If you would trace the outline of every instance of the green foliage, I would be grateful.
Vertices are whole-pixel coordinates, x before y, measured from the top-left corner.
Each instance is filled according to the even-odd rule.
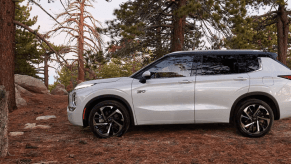
[[[112,57],[111,62],[108,63],[104,62],[96,68],[90,68],[90,73],[94,72],[95,76],[96,75],[93,79],[90,75],[88,68],[85,71],[85,80],[104,79],[104,78],[125,77],[129,76],[140,69],[141,69],[142,65],[142,63],[138,61],[135,61],[129,58],[122,58],[124,59],[117,58],[113,58]],[[58,84],[63,84],[66,88],[67,90],[69,85],[73,88],[77,85],[78,77],[78,68],[77,64],[73,64],[66,66],[64,66],[57,72],[59,76],[56,81],[53,85],[49,85],[49,90],[51,91]]]
[[[86,50],[84,55],[83,55],[85,62],[85,68],[89,68],[96,69],[98,66],[99,65],[103,64],[107,62],[104,56],[104,55],[103,51],[99,51],[99,52],[94,54],[91,50]]]
[[[111,38],[121,38],[118,42],[114,41],[109,43],[109,50],[112,50],[112,46],[119,47],[114,51],[110,52],[114,57],[118,57],[131,56],[137,52],[147,54],[150,49],[154,54],[152,57],[155,59],[159,58],[171,51],[172,42],[173,36],[173,23],[174,25],[173,13],[176,9],[178,5],[174,2],[168,1],[144,0],[135,0],[126,2],[120,5],[120,9],[117,9],[113,12],[117,19],[107,22],[108,28],[104,29],[103,32],[111,36]],[[185,31],[184,36],[184,41],[183,45],[185,50],[192,49],[197,49],[201,43],[202,33],[199,29],[199,26],[193,20],[189,21],[187,19],[187,26],[184,27]]]
[[[17,74],[23,74],[39,78],[41,78],[35,74],[37,73],[33,64],[37,64],[41,62],[42,62],[41,55],[45,52],[41,49],[39,49],[39,45],[40,45],[34,34],[31,33],[21,28],[16,28],[16,34],[15,38],[16,44],[16,49],[15,54],[16,52],[15,61],[15,69],[14,73]],[[37,17],[29,18],[30,16],[31,7],[27,6],[20,6],[20,2],[16,2],[15,19],[16,20],[28,26],[33,26],[36,22],[37,21]],[[22,3],[25,0],[21,0]]]
[[[75,86],[77,85],[78,71],[78,66],[73,64],[74,65],[68,66],[64,66],[60,69],[61,70],[57,72],[59,76],[56,82],[62,84],[67,88],[67,87],[70,83],[71,81],[74,87]]]
[[[134,61],[129,59],[125,59],[121,60],[120,58],[113,58],[110,60],[112,61],[107,64],[102,65],[98,70],[97,76],[100,78],[106,78],[123,77],[127,77],[129,76],[140,69],[141,69],[142,65],[140,62]]]
[[[233,49],[251,49],[266,50],[272,52],[277,52],[277,37],[276,32],[277,30],[275,25],[268,26],[265,28],[261,30],[255,30],[258,26],[258,22],[253,19],[249,17],[244,20],[245,21],[241,25],[236,27],[232,30],[235,35],[231,38],[226,39],[225,42],[225,47]]]
[[[58,82],[54,82],[54,84],[49,84],[48,88],[50,92],[55,88],[57,84],[61,84]]]

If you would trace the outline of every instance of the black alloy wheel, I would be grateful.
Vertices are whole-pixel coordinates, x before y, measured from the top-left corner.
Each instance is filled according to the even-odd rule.
[[[239,132],[245,136],[250,137],[261,137],[267,134],[270,130],[273,124],[274,118],[273,112],[269,105],[263,101],[262,100],[254,99],[250,99],[240,103],[239,108],[236,114],[236,125]]]
[[[128,112],[126,108],[120,103],[116,101],[108,100],[109,101],[104,101],[99,103],[93,107],[92,111],[90,112],[89,121],[89,122],[91,129],[96,136],[100,138],[108,138],[112,136],[122,136],[128,129],[130,124],[130,120]]]

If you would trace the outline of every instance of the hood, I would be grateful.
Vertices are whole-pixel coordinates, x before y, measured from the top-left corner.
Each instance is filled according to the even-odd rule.
[[[92,80],[83,82],[77,85],[88,84],[93,84],[106,83],[115,82],[121,79],[121,77],[117,77],[119,78],[112,78],[104,79]]]

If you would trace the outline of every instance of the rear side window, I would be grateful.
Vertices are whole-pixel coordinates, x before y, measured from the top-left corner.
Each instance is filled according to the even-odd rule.
[[[229,74],[238,73],[236,58],[236,56],[232,55],[203,55],[202,63],[201,65],[197,67],[197,75],[210,75]]]
[[[258,57],[254,55],[238,55],[237,58],[238,69],[238,73],[245,73],[254,71],[259,69],[260,67],[260,65]]]
[[[228,74],[245,73],[254,71],[259,69],[260,65],[258,57],[254,55],[203,55],[202,63],[198,65],[197,66],[197,75],[223,75]]]

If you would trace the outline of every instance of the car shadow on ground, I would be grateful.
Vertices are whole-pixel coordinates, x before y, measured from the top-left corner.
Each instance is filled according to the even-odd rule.
[[[158,125],[147,125],[131,126],[128,131],[129,132],[137,133],[138,132],[144,132],[148,133],[152,132],[152,133],[164,131],[169,132],[189,131],[197,132],[214,131],[235,131],[235,129],[233,125],[229,124],[207,123],[209,124],[176,124]]]
[[[191,132],[196,133],[210,133],[208,134],[217,133],[221,133],[238,135],[236,129],[232,124],[222,123],[209,123],[205,124],[177,124],[157,125],[144,125],[132,126],[128,129],[127,134],[147,134],[164,132],[167,133]],[[87,134],[92,133],[90,127],[85,127],[82,131]]]

